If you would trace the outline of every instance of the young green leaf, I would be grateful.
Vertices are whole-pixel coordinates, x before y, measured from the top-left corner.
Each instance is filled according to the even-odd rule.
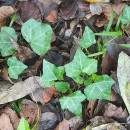
[[[57,67],[53,64],[45,60],[43,60],[43,69],[42,82],[45,88],[46,87],[52,87],[50,86],[54,85],[54,81],[57,80],[62,80],[63,78],[64,71],[64,67],[63,66],[59,67]]]
[[[97,60],[88,58],[80,49],[77,49],[76,53],[73,60],[71,60],[73,61],[65,65],[65,69],[66,73],[67,76],[73,78],[80,76],[80,74],[84,73],[85,74],[89,74],[89,75],[94,73],[97,72]]]
[[[126,7],[124,7],[121,20],[122,24],[130,24],[130,6],[126,5],[124,6]]]
[[[25,65],[20,61],[16,59],[17,58],[13,56],[13,57],[8,58],[8,59],[7,63],[9,67],[8,72],[10,77],[14,79],[17,79],[19,75],[20,74],[28,67]]]
[[[28,122],[22,117],[20,120],[17,130],[30,130]]]
[[[93,83],[87,86],[84,90],[84,92],[88,100],[99,99],[104,100],[102,99],[107,100],[111,99],[110,98],[111,88],[114,83],[114,82],[110,77],[106,75],[101,75],[103,76],[99,76],[95,81],[95,83]]]
[[[67,109],[78,116],[82,116],[82,106],[81,102],[85,100],[86,98],[86,96],[85,95],[80,92],[82,91],[77,91],[75,92],[74,92],[67,96],[65,96],[59,99],[62,109]]]
[[[50,45],[52,36],[52,29],[50,25],[43,23],[37,22],[37,21],[33,19],[30,19],[26,22],[25,22],[21,29],[22,34],[24,38],[30,45],[33,51],[37,54],[41,56],[45,55],[46,52],[50,49]]]
[[[62,93],[65,93],[70,87],[69,83],[65,82],[55,82],[55,86],[56,90],[57,90]]]
[[[93,32],[90,28],[86,26],[85,29],[84,34],[83,32],[83,37],[78,41],[80,42],[78,42],[81,47],[83,48],[87,48],[91,46],[91,45],[96,43],[95,37]]]
[[[3,57],[6,56],[12,55],[15,51],[13,46],[11,42],[11,38],[12,38],[17,41],[17,35],[14,29],[10,27],[1,27],[0,38],[0,50],[1,54]]]
[[[81,84],[85,83],[84,82],[84,78],[80,76],[76,76],[78,77],[73,77],[73,79],[76,83]]]

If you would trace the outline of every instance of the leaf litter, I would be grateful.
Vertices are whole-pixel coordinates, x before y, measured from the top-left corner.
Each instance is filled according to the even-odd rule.
[[[129,41],[130,4],[128,0],[109,1],[101,0],[73,0],[71,1],[67,0],[63,1],[59,0],[25,0],[10,0],[12,1],[4,0],[0,6],[0,25],[1,29],[0,36],[0,76],[1,80],[0,85],[0,100],[1,108],[0,121],[1,119],[0,129],[14,130],[23,128],[29,130],[42,130],[52,129],[59,130],[63,129],[82,130],[102,130],[100,129],[111,130],[119,129],[123,130],[130,129],[128,119],[129,111],[129,60],[130,50]],[[69,120],[64,115],[67,108]]]

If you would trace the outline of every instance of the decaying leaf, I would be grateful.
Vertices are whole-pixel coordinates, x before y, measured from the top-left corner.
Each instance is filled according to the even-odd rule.
[[[36,123],[37,122],[40,115],[40,110],[38,109],[40,109],[37,104],[32,101],[27,99],[23,99],[22,102],[20,114],[20,116],[25,118],[28,122],[31,126],[32,125]]]
[[[60,95],[58,91],[57,91],[55,87],[50,87],[43,90],[43,101],[46,103],[48,103],[51,99],[54,94],[56,95]]]
[[[122,51],[119,55],[118,62],[117,75],[119,84],[119,88],[121,93],[121,95],[124,101],[126,106],[129,113],[130,115],[130,57],[126,54],[123,52]]]
[[[1,22],[5,20],[13,14],[15,13],[15,10],[10,6],[3,6],[1,7],[0,8],[0,22]]]
[[[26,81],[21,81],[17,83],[15,83],[12,87],[12,85],[4,81],[1,81],[0,84],[0,104],[4,104],[5,103],[14,101],[23,97],[31,93],[38,88],[40,88],[39,83],[40,85],[40,77],[34,76],[35,77],[31,77],[25,80]]]
[[[10,118],[8,117],[9,116],[3,113],[0,117],[0,130],[14,130],[12,125],[10,121]]]

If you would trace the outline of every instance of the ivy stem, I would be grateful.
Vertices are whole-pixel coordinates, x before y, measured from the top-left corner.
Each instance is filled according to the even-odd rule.
[[[86,57],[90,57],[88,58],[93,57],[105,54],[106,52],[106,50],[103,50],[103,51],[91,54]]]

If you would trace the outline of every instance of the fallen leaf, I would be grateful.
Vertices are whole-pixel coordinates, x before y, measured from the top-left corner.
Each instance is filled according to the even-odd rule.
[[[34,76],[35,77],[31,77],[25,80],[26,81],[21,81],[16,83],[12,86],[11,84],[4,81],[1,81],[0,84],[0,104],[3,104],[14,101],[23,97],[31,93],[37,89],[38,88],[40,88],[39,83],[40,85],[40,77]]]
[[[6,116],[7,114],[10,119],[10,121],[12,125],[15,130],[17,129],[19,123],[19,119],[15,111],[11,109],[8,107],[7,107],[3,110],[1,111],[6,114]]]
[[[94,15],[96,14],[99,15],[102,13],[102,9],[100,3],[91,3],[90,6],[90,10],[93,16]]]
[[[38,124],[37,129],[38,130],[53,130],[55,126],[58,122],[58,118],[56,114],[52,112],[44,112],[46,113],[42,113],[41,118]]]
[[[62,3],[60,9],[60,14],[63,19],[68,20],[74,18],[78,9],[77,10],[77,5],[75,1],[73,0],[71,1],[69,1],[65,3]]]
[[[125,104],[130,115],[130,98],[129,100],[130,96],[130,58],[126,53],[122,52],[119,54],[118,62],[117,75],[119,84],[119,88],[121,93],[121,97],[122,97]]]
[[[13,14],[15,13],[15,10],[10,6],[3,6],[1,7],[0,8],[0,22],[1,22],[5,20]]]
[[[54,10],[52,11],[51,11],[47,17],[45,19],[46,21],[53,24],[56,23],[58,15],[57,16],[57,12],[58,11]]]
[[[22,21],[25,22],[31,18],[38,20],[36,21],[41,21],[42,17],[40,10],[37,5],[33,2],[25,1],[21,2],[20,3],[18,9],[19,7],[19,13]]]
[[[27,99],[23,99],[22,102],[20,114],[20,116],[25,118],[28,122],[30,125],[34,125],[38,120],[40,117],[39,118],[40,114],[40,110],[38,109],[40,109],[37,104],[32,101]]]
[[[0,120],[0,130],[14,130],[12,125],[10,121],[10,118],[8,117],[9,116],[3,113],[2,115],[1,113]]]
[[[127,117],[128,117],[128,115],[127,111],[122,109],[122,107],[118,107],[112,104],[113,103],[107,103],[109,104],[105,105],[104,117],[116,119],[115,120],[122,122],[125,122]]]
[[[51,99],[54,94],[59,96],[60,94],[56,89],[55,87],[50,87],[43,90],[43,101],[46,103],[48,103]]]
[[[14,84],[14,83],[10,78],[8,74],[8,69],[7,68],[3,68],[1,74],[2,79],[5,80],[9,81],[10,83]]]

